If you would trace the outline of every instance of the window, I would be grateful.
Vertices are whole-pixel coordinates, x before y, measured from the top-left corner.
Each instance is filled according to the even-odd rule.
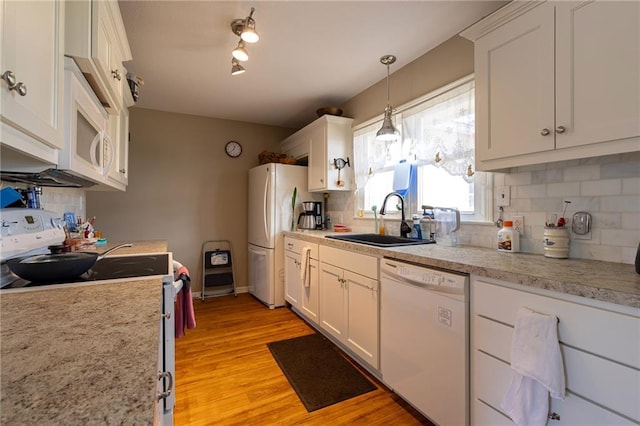
[[[392,142],[377,141],[374,136],[381,125],[381,119],[366,124],[354,131],[354,147],[357,196],[357,210],[370,215],[373,204],[380,208],[385,195],[394,190],[404,195],[408,215],[422,212],[421,205],[459,208],[463,220],[485,220],[488,203],[487,197],[491,197],[491,175],[474,171],[475,143],[474,80],[470,76],[440,89],[398,109],[394,116],[395,123],[401,134],[400,140]],[[407,164],[411,165],[411,179],[393,181],[400,169],[407,169]],[[391,214],[396,210],[387,205],[387,211]],[[409,185],[399,184],[399,181],[409,182]]]

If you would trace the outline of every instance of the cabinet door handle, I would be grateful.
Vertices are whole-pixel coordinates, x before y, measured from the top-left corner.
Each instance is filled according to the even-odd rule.
[[[126,173],[126,169],[122,168],[120,170],[119,168],[119,172],[122,174],[125,174]]]
[[[161,314],[161,317],[165,319],[170,319],[171,317],[171,312],[169,312]]]
[[[551,420],[560,420],[560,415],[554,412],[553,412],[549,414],[548,417]]]
[[[561,134],[565,132],[566,130],[567,129],[563,126],[559,126],[557,127],[556,127],[555,131],[557,132],[555,133]]]
[[[116,70],[112,70],[111,73],[113,78],[119,81],[121,81],[121,74],[119,69],[114,69]]]
[[[543,136],[548,136],[550,133],[549,129],[545,128],[541,130],[540,134]]]
[[[9,91],[15,90],[21,96],[26,96],[27,92],[27,86],[22,82],[17,82],[15,75],[12,71],[8,70],[2,74],[1,78],[7,82]]]

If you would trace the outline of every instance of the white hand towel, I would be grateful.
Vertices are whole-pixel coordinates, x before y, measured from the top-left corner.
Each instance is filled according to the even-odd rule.
[[[546,424],[549,408],[549,393],[553,398],[564,399],[565,389],[565,378],[562,358],[557,333],[557,317],[537,313],[527,308],[521,307],[518,311],[512,340],[511,353],[511,368],[513,369],[511,383],[501,403],[501,407],[517,425],[535,426]]]
[[[304,287],[310,287],[310,280],[308,277],[307,271],[309,267],[310,251],[312,250],[308,247],[303,247],[301,253],[301,257],[300,262],[301,266],[300,277],[303,283]]]

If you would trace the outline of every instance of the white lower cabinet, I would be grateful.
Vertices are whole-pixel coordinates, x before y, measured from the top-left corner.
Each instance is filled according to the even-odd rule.
[[[291,304],[293,308],[307,319],[315,324],[318,324],[319,291],[318,282],[318,244],[296,239],[289,237],[285,237],[284,248],[285,246],[285,300]],[[310,250],[306,273],[304,279],[302,275],[302,267],[303,263],[302,253],[305,248]]]
[[[560,294],[542,290],[534,290],[518,285],[472,276],[471,319],[471,425],[500,425],[514,424],[500,409],[500,403],[509,385],[511,376],[510,359],[511,338],[518,308],[522,306],[541,313],[558,316],[558,332],[565,371],[567,393],[564,400],[551,399],[549,415],[555,414],[549,425],[624,425],[640,423],[640,385],[640,310],[620,310],[614,305],[573,297],[560,298]]]
[[[320,249],[319,280],[320,298],[320,312],[319,319],[321,328],[374,369],[379,370],[379,299],[378,258],[322,245]]]

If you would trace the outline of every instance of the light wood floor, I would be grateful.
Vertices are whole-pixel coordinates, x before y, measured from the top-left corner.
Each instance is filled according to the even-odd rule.
[[[224,425],[432,425],[427,420],[378,382],[374,380],[379,389],[308,414],[265,345],[270,342],[310,334],[315,331],[288,308],[268,309],[249,294],[239,294],[237,298],[232,295],[207,299],[203,302],[194,299],[197,327],[186,331],[186,336],[176,340],[176,403],[174,421],[176,426]]]

